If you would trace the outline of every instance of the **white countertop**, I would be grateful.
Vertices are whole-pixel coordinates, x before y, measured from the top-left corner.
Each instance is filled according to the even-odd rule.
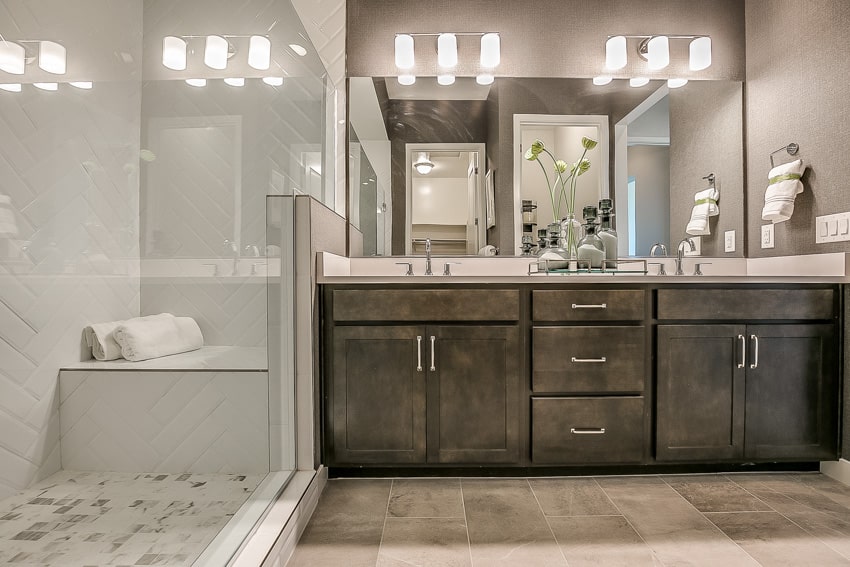
[[[658,266],[649,265],[649,275],[631,274],[528,274],[529,267],[536,259],[528,257],[433,257],[431,270],[437,275],[425,276],[425,257],[370,257],[348,258],[323,251],[318,258],[318,284],[400,284],[509,283],[561,284],[570,283],[678,283],[701,284],[736,283],[841,283],[849,281],[848,254],[838,253],[762,258],[729,258],[687,257],[682,261],[685,274],[693,274],[696,262],[701,264],[702,276],[675,276],[675,258],[646,258],[648,262],[663,262],[668,275],[656,276]],[[396,265],[400,262],[413,262],[414,276],[405,276],[407,265]],[[451,261],[452,276],[442,276],[444,264]]]

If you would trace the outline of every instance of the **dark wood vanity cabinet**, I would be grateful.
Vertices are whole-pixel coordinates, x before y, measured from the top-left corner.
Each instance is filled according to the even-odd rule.
[[[719,324],[711,320],[698,324],[659,324],[657,332],[656,455],[657,461],[811,461],[835,459],[837,455],[838,427],[839,360],[836,322],[817,322],[835,314],[833,290],[781,290],[785,303],[776,303],[773,311],[761,313],[760,318],[766,320],[803,319],[801,323]],[[676,290],[676,308],[671,306],[663,290],[659,290],[658,315],[688,318],[687,301],[696,306],[699,318],[734,319],[737,313],[755,311],[749,306],[733,312],[735,305],[706,307],[707,293],[716,297],[718,291],[733,294],[734,290]],[[772,302],[774,290],[760,290],[760,299]]]
[[[361,290],[341,290],[334,299],[334,314],[331,388],[327,391],[331,410],[326,426],[333,436],[326,436],[327,457],[331,465],[383,464],[510,464],[519,462],[519,400],[521,351],[518,325],[494,323],[495,318],[518,319],[518,292],[488,294],[489,300],[475,290],[454,290],[459,299],[453,312],[445,313],[446,290],[411,290],[400,296],[395,289],[388,302],[374,304],[379,292],[355,293]],[[413,325],[382,322],[425,318]],[[477,324],[456,321],[459,310]],[[381,323],[367,325],[358,320],[368,317]],[[454,321],[450,324],[437,324],[430,321]],[[498,302],[487,308],[487,303],[495,298]],[[428,310],[428,301],[438,302]],[[355,323],[345,318],[359,318]]]

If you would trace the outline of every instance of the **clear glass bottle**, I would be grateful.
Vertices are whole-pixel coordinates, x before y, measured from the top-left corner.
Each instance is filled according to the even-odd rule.
[[[538,257],[540,259],[539,266],[541,270],[568,269],[570,261],[570,255],[567,249],[562,245],[563,241],[561,227],[561,223],[555,222],[548,225],[547,230],[548,243],[545,248],[539,250]]]
[[[569,252],[571,260],[576,258],[577,244],[582,235],[581,223],[575,217],[573,213],[569,213],[560,221],[562,240],[562,246]]]
[[[612,225],[612,220],[614,216],[613,209],[613,203],[611,199],[603,199],[599,201],[600,219],[600,226],[598,231],[598,235],[602,240],[605,246],[606,254],[606,267],[612,268],[616,268],[616,261],[618,257],[618,236]]]
[[[601,268],[605,259],[605,247],[603,242],[600,237],[596,234],[597,226],[593,217],[587,217],[584,227],[585,232],[585,236],[579,241],[577,249],[577,258],[579,261],[579,267],[587,267],[588,263],[590,268]]]

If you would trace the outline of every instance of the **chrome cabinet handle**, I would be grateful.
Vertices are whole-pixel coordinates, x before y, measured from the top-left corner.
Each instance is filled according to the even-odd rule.
[[[431,336],[430,338],[431,346],[431,360],[430,371],[433,371],[432,372],[436,370],[435,365],[435,336]]]
[[[597,304],[578,304],[572,303],[572,309],[607,309],[607,303]]]
[[[423,369],[422,366],[422,360],[421,345],[422,337],[417,335],[417,371],[421,373]]]
[[[739,334],[737,339],[741,340],[741,348],[742,352],[741,361],[737,364],[737,368],[743,368],[745,367],[747,355],[746,354],[746,339],[743,335]]]
[[[605,434],[606,431],[605,428],[571,428],[570,433],[578,435],[586,435]]]
[[[594,358],[581,358],[571,357],[571,362],[576,363],[606,363],[606,357]]]
[[[750,365],[750,369],[755,369],[758,367],[759,351],[759,340],[757,336],[753,334],[750,338],[754,341],[754,361]]]

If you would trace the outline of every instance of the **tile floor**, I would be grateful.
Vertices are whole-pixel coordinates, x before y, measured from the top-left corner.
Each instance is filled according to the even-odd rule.
[[[505,479],[331,479],[289,563],[289,567],[429,566],[474,567],[691,566],[815,566],[850,565],[850,488],[818,473],[759,474]]]
[[[23,493],[0,502],[0,565],[20,567],[41,566],[81,567],[102,566],[167,565],[174,567],[191,565],[266,475],[205,474],[147,474],[61,471]]]

